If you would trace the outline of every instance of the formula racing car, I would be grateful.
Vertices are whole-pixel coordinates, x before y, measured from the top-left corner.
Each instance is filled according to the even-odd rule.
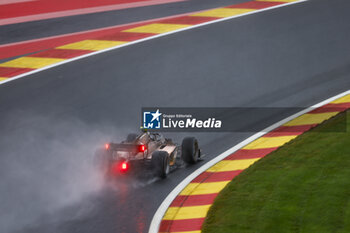
[[[148,132],[144,131],[138,135],[136,134],[129,134],[126,139],[126,140],[120,143],[111,143],[105,144],[105,147],[97,150],[95,156],[96,162],[106,173],[106,175],[111,175],[133,173],[146,169],[150,171],[155,175],[162,178],[166,178],[172,168],[176,168],[185,164],[195,164],[201,157],[201,152],[198,145],[198,141],[193,137],[188,137],[184,138],[181,145],[175,144],[170,138],[164,138],[161,134],[153,132]]]

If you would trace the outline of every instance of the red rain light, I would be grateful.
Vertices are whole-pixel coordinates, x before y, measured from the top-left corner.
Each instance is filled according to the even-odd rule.
[[[108,143],[106,144],[105,145],[105,149],[108,150],[110,146]]]
[[[144,145],[139,145],[139,152],[144,152],[146,150],[146,146]]]
[[[129,167],[127,162],[122,162],[120,165],[120,171],[122,172],[126,172],[127,171]]]

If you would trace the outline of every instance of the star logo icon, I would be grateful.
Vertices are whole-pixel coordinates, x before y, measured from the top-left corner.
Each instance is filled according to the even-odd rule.
[[[151,114],[152,115],[152,119],[151,122],[153,122],[155,120],[159,121],[159,116],[163,115],[161,114],[163,113],[159,113],[159,109],[158,108],[156,112]]]

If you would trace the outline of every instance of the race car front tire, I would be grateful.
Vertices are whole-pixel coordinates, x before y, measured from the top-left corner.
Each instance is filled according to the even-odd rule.
[[[155,174],[155,175],[162,178],[166,178],[168,176],[170,169],[169,158],[169,154],[165,151],[155,151],[152,155],[152,161],[151,159],[152,165],[153,170]]]
[[[193,137],[187,137],[183,139],[182,144],[182,151],[181,155],[183,160],[188,164],[194,164],[198,161],[199,153],[200,153],[197,139]]]

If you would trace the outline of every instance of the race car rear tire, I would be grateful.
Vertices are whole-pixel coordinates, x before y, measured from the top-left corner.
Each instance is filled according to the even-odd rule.
[[[155,151],[152,155],[152,161],[151,159],[152,165],[153,170],[155,174],[155,175],[162,178],[166,178],[169,173],[170,169],[169,158],[169,154],[165,151]]]
[[[193,137],[187,137],[183,139],[182,144],[182,151],[181,155],[183,160],[188,164],[194,164],[198,161],[199,153],[199,148],[197,139]]]

